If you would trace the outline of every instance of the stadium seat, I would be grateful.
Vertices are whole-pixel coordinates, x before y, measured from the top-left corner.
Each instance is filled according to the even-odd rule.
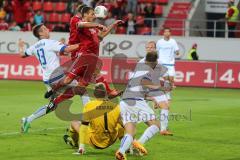
[[[185,21],[183,20],[169,20],[169,19],[165,21],[164,26],[164,27],[173,28],[184,28],[184,25]]]
[[[168,0],[155,0],[156,3],[164,4],[168,4]]]
[[[47,28],[51,31],[54,29],[55,25],[53,24],[46,24]]]
[[[183,32],[185,31],[179,30],[172,30],[171,33],[172,35],[177,36],[183,36],[185,34]]]
[[[122,26],[119,27],[118,26],[115,33],[118,34],[126,34],[126,28]]]
[[[48,1],[49,2],[44,2],[43,10],[46,12],[52,12],[53,10],[53,3]]]
[[[151,28],[149,27],[141,27],[143,28],[138,28],[137,30],[137,34],[142,35],[151,35]]]
[[[58,12],[62,12],[66,11],[66,3],[62,2],[57,2],[55,7],[55,11]]]
[[[155,3],[155,0],[145,0],[146,3]]]
[[[34,1],[33,3],[33,7],[32,7],[34,11],[37,11],[42,9],[42,6],[41,2],[37,1]]]
[[[56,23],[59,22],[59,15],[56,13],[51,13],[49,16],[49,17],[48,21],[52,23]]]
[[[144,17],[142,16],[137,16],[136,19],[136,23],[139,27],[140,26],[144,25]]]
[[[32,17],[34,16],[33,12],[28,12],[27,15],[27,20],[28,20]]]
[[[27,10],[30,11],[31,11],[31,2],[27,2],[29,1],[25,2],[24,6],[29,9]]]
[[[61,22],[65,23],[69,23],[70,22],[71,16],[69,13],[65,13],[61,15]]]
[[[154,13],[156,14],[154,15],[162,15],[163,13],[163,6],[159,5],[156,5]]]
[[[181,14],[169,13],[167,17],[169,18],[178,19],[186,19],[188,15],[186,14]]]

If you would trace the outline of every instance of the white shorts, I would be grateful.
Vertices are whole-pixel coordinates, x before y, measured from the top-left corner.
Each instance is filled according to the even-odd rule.
[[[164,66],[168,69],[166,74],[169,76],[170,76],[174,77],[175,75],[175,66],[163,65]]]
[[[124,125],[127,123],[131,122],[135,123],[146,122],[151,120],[155,120],[156,118],[155,114],[153,110],[147,103],[144,99],[140,100],[121,100],[120,103],[120,108],[122,120]]]

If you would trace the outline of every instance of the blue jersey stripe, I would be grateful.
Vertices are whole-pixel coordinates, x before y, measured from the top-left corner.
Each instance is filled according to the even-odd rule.
[[[60,75],[47,81],[42,81],[46,84],[50,84],[57,80],[58,80],[63,77],[64,77],[64,74],[63,74],[61,75]]]

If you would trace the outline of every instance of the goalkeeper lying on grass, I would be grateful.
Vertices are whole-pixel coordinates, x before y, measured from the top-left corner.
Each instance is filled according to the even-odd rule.
[[[85,105],[83,112],[83,116],[81,117],[82,121],[81,122],[77,121],[72,121],[69,131],[69,135],[64,135],[64,141],[74,147],[79,147],[77,154],[84,154],[85,150],[85,145],[89,145],[97,149],[104,149],[110,146],[115,143],[118,138],[120,141],[124,134],[124,129],[122,126],[122,122],[120,116],[120,106],[106,99],[107,94],[104,86],[102,83],[98,83],[95,88],[94,95],[96,99],[91,101]],[[134,148],[137,150],[138,152],[138,148]]]

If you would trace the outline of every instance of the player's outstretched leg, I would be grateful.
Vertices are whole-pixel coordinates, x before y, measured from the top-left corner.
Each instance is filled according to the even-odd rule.
[[[73,88],[68,88],[64,93],[60,95],[50,102],[47,108],[47,113],[48,113],[55,110],[56,109],[58,104],[66,100],[71,98],[75,95],[83,95],[86,91],[85,87],[75,87]]]
[[[127,159],[126,155],[126,151],[129,149],[132,144],[133,140],[133,135],[134,137],[136,128],[135,123],[129,122],[124,126],[126,134],[124,136],[121,141],[121,144],[119,149],[116,153],[115,156],[117,160],[125,160]]]
[[[115,89],[111,89],[109,84],[106,80],[102,75],[98,76],[96,79],[96,83],[102,82],[104,85],[106,89],[108,96],[109,99],[112,99],[118,96],[122,95],[123,91],[119,91]]]
[[[159,122],[155,121],[157,120],[151,120],[153,121],[149,121],[146,123],[149,127],[147,128],[139,139],[134,141],[133,143],[133,147],[139,151],[141,155],[147,155],[147,151],[143,146],[146,142],[150,140],[154,135],[160,131],[160,126]]]
[[[47,114],[47,105],[44,105],[35,112],[29,116],[25,118],[24,116],[22,119],[21,129],[22,133],[27,133],[29,128],[30,128],[30,125],[32,121],[43,116]]]

